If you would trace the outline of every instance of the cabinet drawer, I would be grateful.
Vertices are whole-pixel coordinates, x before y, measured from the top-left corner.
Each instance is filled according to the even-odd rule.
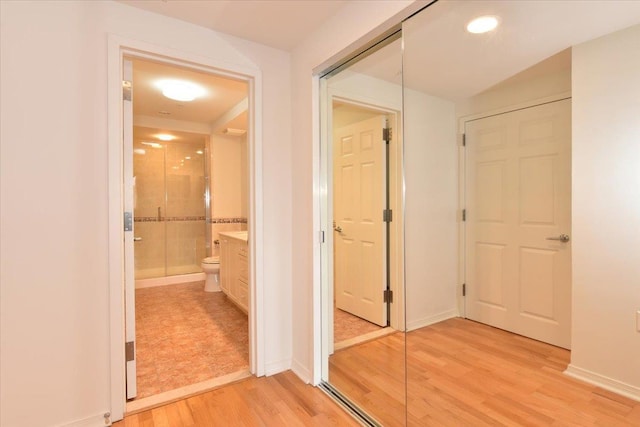
[[[242,280],[238,280],[237,284],[238,286],[238,300],[239,304],[247,308],[249,303],[248,298],[248,284]]]

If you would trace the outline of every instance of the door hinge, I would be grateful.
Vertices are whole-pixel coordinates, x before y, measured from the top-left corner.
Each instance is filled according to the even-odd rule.
[[[462,212],[462,221],[465,222],[466,220],[467,214],[466,209],[463,209]]]
[[[393,292],[394,291],[387,289],[383,291],[383,302],[386,303],[393,303]]]
[[[133,222],[132,213],[130,212],[124,212],[124,231],[133,231]]]
[[[466,296],[466,284],[463,283],[462,286],[462,296]]]
[[[462,146],[465,147],[466,147],[466,133],[463,133],[462,136]]]
[[[383,212],[383,222],[392,222],[392,210],[390,209],[384,209]]]
[[[129,81],[123,80],[122,84],[123,90],[123,100],[127,101],[131,101],[132,99],[132,83]]]
[[[383,140],[388,144],[389,144],[392,138],[392,129],[390,128],[383,128]]]
[[[125,345],[125,361],[127,362],[136,360],[135,359],[135,343],[136,342],[132,341],[130,342],[126,342]]]
[[[324,231],[320,231],[320,237],[321,243],[325,243],[325,233]]]

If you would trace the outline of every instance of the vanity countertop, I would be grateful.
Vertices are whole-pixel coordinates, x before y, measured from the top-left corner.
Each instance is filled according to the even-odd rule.
[[[248,241],[248,232],[246,231],[228,231],[226,232],[220,232],[219,235],[222,236],[232,238],[246,242]]]

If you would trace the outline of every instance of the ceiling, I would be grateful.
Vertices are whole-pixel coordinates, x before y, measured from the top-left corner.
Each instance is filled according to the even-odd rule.
[[[223,0],[208,1],[200,0],[116,0],[122,3],[201,26],[286,51],[290,51],[302,40],[321,25],[347,3],[347,0]]]
[[[559,0],[553,1],[528,0],[512,1],[471,1],[441,0],[406,22],[403,28],[404,52],[394,43],[358,62],[350,70],[399,84],[403,81],[406,87],[450,100],[460,100],[480,93],[525,71],[531,75],[570,67],[570,47],[612,32],[640,23],[640,1]],[[466,25],[471,19],[484,15],[499,16],[500,26],[489,34],[472,35],[466,31]],[[539,67],[529,68],[544,61]]]
[[[526,70],[539,73],[543,68],[532,66],[565,51],[547,64],[557,69],[570,66],[569,47],[640,22],[640,1],[594,0],[566,0],[544,1],[539,0],[487,1],[440,0],[425,11],[406,21],[403,27],[404,53],[399,46],[401,42],[394,43],[355,64],[351,70],[400,84],[403,79],[406,87],[451,100],[460,100],[482,92]],[[285,50],[289,50],[335,13],[346,1],[315,1],[245,0],[227,1],[121,0],[121,2]],[[139,60],[134,72],[135,114],[198,122],[211,123],[247,96],[246,84],[207,74]],[[179,103],[163,97],[152,84],[155,80],[167,75],[199,82],[208,88],[208,97],[189,103]],[[470,35],[465,29],[467,22],[475,17],[486,14],[499,16],[500,26],[489,34]],[[366,0],[374,7],[376,0]],[[228,127],[243,127],[236,124]]]
[[[146,116],[150,117],[210,124],[226,113],[248,96],[248,88],[246,83],[207,73],[154,62],[140,59],[132,59],[133,65],[133,76],[134,116]],[[175,101],[165,97],[155,84],[162,79],[168,79],[188,81],[196,84],[205,89],[205,95],[189,102],[183,102]]]

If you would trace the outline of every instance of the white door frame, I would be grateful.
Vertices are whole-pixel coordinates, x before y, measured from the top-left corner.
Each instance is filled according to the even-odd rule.
[[[492,116],[511,112],[522,109],[534,107],[543,104],[559,101],[566,99],[571,98],[571,91],[535,99],[480,113],[460,117],[458,120],[458,134],[461,135],[465,133],[465,126],[466,122],[480,119]],[[460,216],[459,221],[459,243],[458,262],[459,290],[456,294],[458,299],[458,310],[462,317],[467,318],[466,307],[466,301],[462,291],[462,284],[466,282],[466,224]],[[458,165],[459,175],[459,201],[460,213],[466,206],[466,193],[465,189],[466,175],[466,151],[460,142],[459,147]]]
[[[250,297],[249,318],[250,370],[255,376],[264,376],[265,370],[263,255],[263,223],[262,144],[262,84],[260,69],[215,59],[109,34],[108,43],[108,121],[109,247],[109,301],[111,405],[111,418],[115,421],[123,418],[126,404],[125,373],[124,241],[123,214],[122,75],[124,56],[144,58],[242,80],[249,85],[249,125],[248,140],[249,162],[249,212],[248,225],[251,235],[249,242]]]
[[[401,105],[396,105],[392,102],[385,103],[380,100],[348,92],[327,88],[327,79],[319,79],[321,107],[321,120],[319,170],[318,176],[321,190],[319,195],[321,228],[324,232],[325,240],[320,249],[320,273],[321,283],[320,310],[321,314],[320,361],[320,378],[314,378],[314,384],[327,379],[329,355],[333,352],[333,322],[332,309],[326,304],[333,299],[333,208],[333,164],[332,143],[333,133],[332,114],[327,114],[334,100],[378,111],[382,114],[392,115],[395,119],[390,124],[395,134],[393,138],[396,142],[395,149],[390,151],[390,163],[389,180],[393,176],[395,186],[391,188],[390,207],[394,212],[392,224],[392,236],[389,243],[391,252],[391,265],[397,266],[391,273],[391,288],[394,294],[395,303],[391,305],[390,325],[399,331],[405,329],[404,307],[403,224],[404,217],[401,213],[403,207],[402,126]]]

